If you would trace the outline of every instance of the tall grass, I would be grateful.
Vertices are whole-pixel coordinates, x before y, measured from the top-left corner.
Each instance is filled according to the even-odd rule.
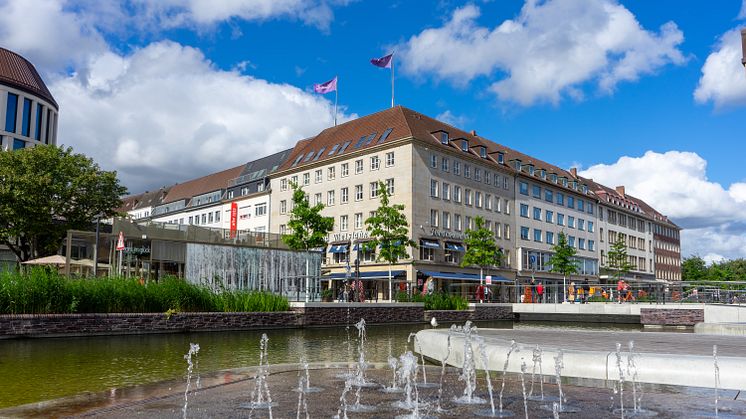
[[[424,295],[417,293],[409,296],[405,293],[401,292],[396,297],[397,301],[404,302],[423,302],[425,310],[468,310],[468,302],[463,296],[444,293],[445,292]]]
[[[166,312],[170,310],[180,312],[214,312],[219,311],[236,312],[283,311],[290,309],[286,297],[262,292],[238,291],[214,292],[204,286],[192,284],[174,277],[166,277],[158,282],[149,282],[143,285],[137,279],[116,278],[68,279],[53,271],[37,267],[25,273],[5,272],[0,274],[0,314],[92,313]]]

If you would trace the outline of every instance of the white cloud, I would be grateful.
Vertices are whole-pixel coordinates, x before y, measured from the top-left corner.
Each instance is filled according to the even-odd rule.
[[[494,26],[482,26],[477,22],[481,12],[476,5],[468,5],[455,10],[451,18],[440,27],[427,29],[412,37],[397,48],[402,58],[402,70],[409,75],[432,75],[437,79],[449,80],[457,85],[464,85],[477,77],[485,77],[494,81],[489,89],[501,100],[516,102],[525,106],[540,102],[558,103],[565,95],[577,100],[584,98],[583,86],[587,83],[595,83],[601,93],[610,94],[619,82],[636,80],[642,75],[654,73],[669,63],[683,64],[686,60],[677,46],[683,42],[683,34],[673,22],[664,23],[657,33],[643,28],[630,11],[613,0],[551,0],[545,1],[527,0],[518,17],[512,20],[506,20]]]
[[[746,19],[746,0],[743,0],[742,6],[740,12],[738,16],[738,19]]]
[[[437,115],[435,119],[442,121],[460,129],[468,131],[466,127],[467,123],[471,121],[467,116],[463,115],[457,115],[453,113],[449,110],[445,110],[445,111]]]
[[[640,157],[623,157],[613,164],[597,164],[579,173],[608,186],[624,185],[628,194],[642,199],[685,229],[682,233],[682,252],[685,257],[696,253],[702,255],[713,253],[731,258],[746,257],[746,208],[746,183],[738,182],[725,187],[706,178],[707,161],[695,153],[676,151],[661,153],[649,151]]]
[[[715,51],[708,56],[702,68],[702,75],[694,94],[695,100],[700,103],[712,102],[718,108],[731,106],[746,105],[746,73],[741,61],[743,57],[740,30],[734,29],[723,34],[719,40]]]
[[[54,80],[49,86],[61,106],[59,141],[91,156],[106,169],[116,168],[125,184],[134,192],[192,178],[231,167],[292,146],[301,138],[316,133],[332,124],[332,105],[328,100],[287,84],[275,84],[238,73],[216,69],[199,50],[170,42],[159,42],[134,51],[131,55],[123,56],[110,52],[92,57],[80,73]]]

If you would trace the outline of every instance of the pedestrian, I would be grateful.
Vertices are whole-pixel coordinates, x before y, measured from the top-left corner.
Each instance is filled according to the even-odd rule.
[[[540,280],[537,284],[536,290],[537,290],[538,299],[537,303],[542,303],[543,299],[544,292],[544,288],[542,283]]]
[[[576,288],[576,300],[579,304],[583,304],[584,302],[584,294],[585,296],[584,289],[581,283]]]
[[[574,303],[575,297],[575,283],[573,282],[571,282],[568,288],[568,300],[570,303]]]
[[[486,287],[485,288],[485,299],[487,302],[491,302],[493,294],[493,293],[490,287],[488,286]]]
[[[617,284],[618,302],[621,304],[626,284],[625,284],[624,280],[620,278]]]
[[[478,301],[481,302],[483,302],[485,295],[485,290],[484,286],[480,284],[477,288],[476,296]]]
[[[583,303],[586,303],[588,300],[590,296],[590,286],[587,278],[585,279],[584,280],[582,286],[584,293],[584,299]]]
[[[532,277],[530,282],[531,294],[531,301],[529,302],[536,302],[538,294],[537,291],[536,286],[536,282],[534,278]]]

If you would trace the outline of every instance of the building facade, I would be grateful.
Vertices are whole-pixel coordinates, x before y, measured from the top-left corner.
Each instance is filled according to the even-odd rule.
[[[0,149],[4,151],[14,150],[41,144],[57,144],[57,129],[58,105],[51,94],[33,65],[18,54],[0,47]]]

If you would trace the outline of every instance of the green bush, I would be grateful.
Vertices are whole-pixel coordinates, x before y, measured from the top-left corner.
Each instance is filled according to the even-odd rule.
[[[400,302],[424,302],[424,310],[464,310],[468,309],[468,302],[464,297],[457,295],[453,295],[445,293],[439,293],[424,295],[417,293],[410,296],[403,292],[399,292],[396,297],[396,300]]]
[[[148,282],[143,285],[137,279],[112,277],[69,280],[55,271],[41,268],[34,268],[25,273],[7,272],[0,274],[0,314],[86,313],[181,312],[204,312],[227,311],[234,312],[285,311],[289,309],[289,303],[285,297],[264,292],[234,291],[214,292],[204,286],[192,284],[175,277],[166,277],[158,282]]]

